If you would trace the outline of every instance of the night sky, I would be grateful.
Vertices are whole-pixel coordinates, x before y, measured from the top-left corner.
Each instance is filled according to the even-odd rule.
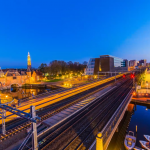
[[[32,64],[33,67],[37,67],[42,63],[48,63],[53,60],[76,61],[80,62],[87,61],[91,58],[99,57],[99,55],[108,54],[126,59],[146,59],[150,61],[149,54],[150,56],[150,0],[83,0],[0,0],[0,66],[2,69],[7,68],[26,68],[27,60],[27,53],[30,52]]]

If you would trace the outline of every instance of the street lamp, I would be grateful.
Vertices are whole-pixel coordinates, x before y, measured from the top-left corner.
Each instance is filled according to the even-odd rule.
[[[147,94],[148,92],[148,83],[146,83],[147,87]]]

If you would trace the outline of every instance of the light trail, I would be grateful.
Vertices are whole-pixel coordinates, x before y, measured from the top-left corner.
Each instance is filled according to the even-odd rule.
[[[37,111],[39,109],[47,106],[62,100],[64,99],[72,96],[87,90],[99,85],[106,83],[110,81],[115,80],[115,77],[115,76],[112,77],[105,79],[95,82],[91,83],[78,87],[62,92],[56,94],[50,95],[52,96],[48,96],[44,98],[42,98],[32,99],[28,101],[23,103],[24,104],[16,108],[18,109],[29,113],[30,111],[30,106],[32,105],[36,106],[35,107]],[[16,116],[18,115],[14,115],[10,112],[6,112],[6,116],[11,116],[10,120],[8,117],[7,119],[6,117],[5,122],[12,120],[12,118],[18,117]],[[122,76],[122,74],[118,75],[117,74],[116,78],[118,78]],[[2,120],[0,120],[0,125],[2,122]]]

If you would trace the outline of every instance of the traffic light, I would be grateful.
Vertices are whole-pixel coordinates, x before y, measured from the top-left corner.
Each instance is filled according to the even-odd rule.
[[[135,74],[131,74],[131,78],[134,78],[135,76]]]
[[[125,76],[127,75],[123,74],[123,78],[127,77]]]

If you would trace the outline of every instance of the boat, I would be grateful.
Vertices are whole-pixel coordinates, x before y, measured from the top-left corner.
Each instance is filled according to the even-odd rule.
[[[142,147],[147,150],[150,150],[150,142],[144,141],[140,141],[142,140],[139,141]]]
[[[148,135],[144,135],[145,139],[149,142],[150,142],[150,136]]]
[[[124,145],[127,150],[131,150],[135,147],[136,141],[136,137],[134,136],[134,132],[130,131],[129,131],[125,138],[124,143]]]
[[[138,147],[134,147],[134,150],[145,150],[143,149]]]

